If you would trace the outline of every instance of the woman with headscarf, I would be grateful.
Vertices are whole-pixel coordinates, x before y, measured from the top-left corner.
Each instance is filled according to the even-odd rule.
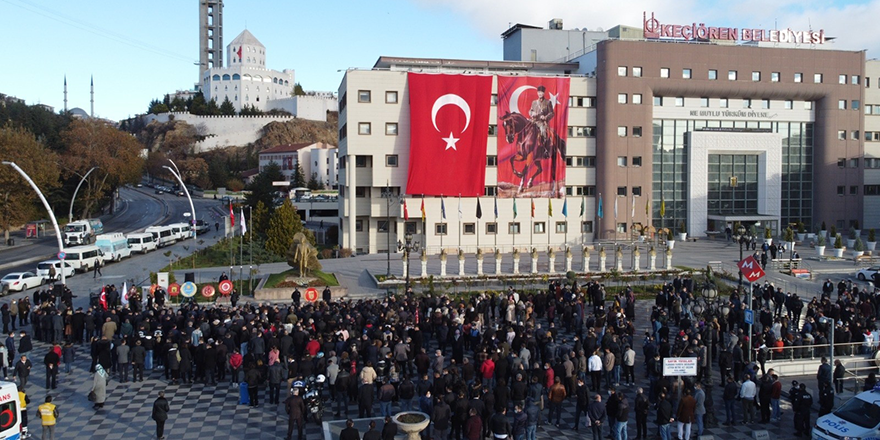
[[[106,398],[106,388],[108,376],[103,366],[100,363],[96,365],[92,391],[95,396],[95,405],[92,407],[97,410],[103,408]]]

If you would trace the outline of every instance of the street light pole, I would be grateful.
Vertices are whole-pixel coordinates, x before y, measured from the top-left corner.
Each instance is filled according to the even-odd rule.
[[[12,167],[26,180],[38,195],[49,215],[56,233],[56,238],[60,254],[64,251],[62,235],[55,216],[51,208],[46,199],[36,184],[15,162],[3,161],[1,163]],[[62,261],[60,273],[62,286],[66,284],[65,269],[65,263]]]
[[[192,228],[191,226],[192,237],[195,241],[197,235],[195,230],[196,224],[196,214],[192,200],[189,192],[187,188],[182,179],[182,175],[173,160],[169,159],[169,161],[177,172],[171,172],[177,179],[182,187],[189,202],[191,208],[192,220]],[[171,171],[166,165],[162,167],[169,169]]]
[[[96,166],[91,168],[85,175],[83,175],[74,192],[70,203],[68,221],[74,221],[73,216],[73,211],[75,198],[81,186],[86,180],[89,175],[96,169],[100,167]]]
[[[388,180],[386,183],[386,188],[381,192],[381,197],[386,199],[386,218],[387,256],[386,279],[389,279],[391,275],[390,266],[391,240],[390,233],[391,235],[391,217],[390,210],[392,199],[396,196],[392,193]]]

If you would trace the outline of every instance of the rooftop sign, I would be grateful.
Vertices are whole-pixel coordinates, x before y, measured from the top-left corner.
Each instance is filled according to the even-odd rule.
[[[660,40],[664,39],[673,40],[695,41],[724,40],[738,42],[759,42],[782,43],[811,44],[824,44],[826,40],[824,30],[814,31],[810,30],[802,31],[789,29],[769,30],[748,28],[712,27],[707,27],[703,23],[687,25],[669,24],[662,24],[655,17],[653,11],[650,18],[643,11],[643,34],[645,39]]]

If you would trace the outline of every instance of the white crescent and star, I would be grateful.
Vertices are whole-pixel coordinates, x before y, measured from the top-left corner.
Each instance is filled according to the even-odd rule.
[[[509,111],[512,113],[517,113],[521,114],[518,108],[518,101],[522,93],[529,89],[536,89],[536,87],[527,85],[523,85],[516,89],[514,91],[511,95],[509,107]]]
[[[461,132],[463,133],[468,128],[471,116],[471,111],[468,103],[461,96],[454,94],[445,94],[436,99],[432,108],[432,122],[436,130],[439,132],[440,130],[437,125],[436,118],[437,114],[441,108],[447,105],[453,105],[459,107],[463,112],[466,118],[466,122],[464,127]],[[440,138],[446,142],[446,150],[452,149],[457,151],[456,144],[460,139],[454,137],[454,134],[451,130],[448,138]]]

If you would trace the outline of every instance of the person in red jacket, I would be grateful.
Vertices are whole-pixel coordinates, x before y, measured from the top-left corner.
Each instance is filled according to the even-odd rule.
[[[545,363],[545,375],[546,381],[545,386],[547,389],[551,388],[554,384],[555,377],[555,373],[553,369],[551,368],[549,363]]]
[[[773,373],[773,369],[769,369],[768,373],[771,373],[771,377],[773,381],[771,392],[771,399],[770,399],[772,411],[771,420],[774,421],[778,421],[781,419],[780,400],[782,388],[782,384],[777,375]]]
[[[494,377],[495,365],[494,361],[490,357],[481,364],[480,370],[481,376],[483,380],[483,384],[487,386],[491,389],[495,388]]]
[[[241,369],[243,362],[243,358],[240,353],[239,349],[234,349],[234,353],[230,355],[229,361],[230,369],[232,373],[232,381],[237,387],[239,380],[239,373]]]
[[[311,340],[307,343],[306,348],[307,352],[313,357],[316,357],[318,352],[320,351],[320,344],[316,339],[312,338],[309,339]]]

